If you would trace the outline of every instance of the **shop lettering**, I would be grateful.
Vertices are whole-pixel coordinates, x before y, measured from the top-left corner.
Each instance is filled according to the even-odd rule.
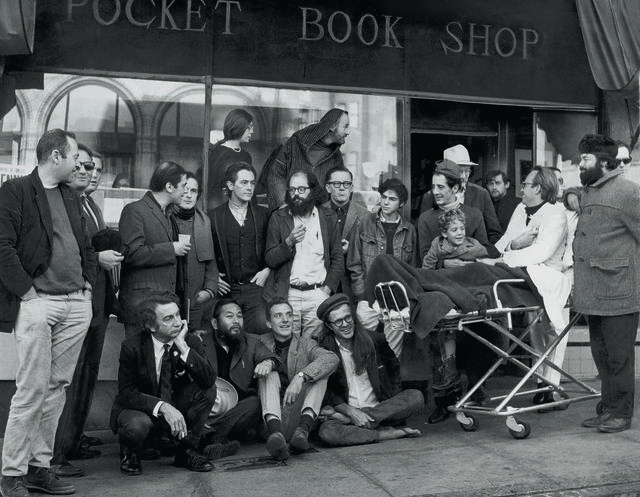
[[[173,7],[177,0],[67,0],[67,21],[73,22],[74,9],[85,7],[91,2],[92,15],[98,23],[104,26],[110,26],[124,17],[131,25],[148,29],[153,26],[160,29],[179,31],[204,31],[206,24],[204,10],[206,6],[205,0],[186,0],[186,2],[178,2],[178,6],[184,8],[184,26],[179,26],[175,19],[177,7]],[[141,7],[145,7],[153,13],[150,17],[143,19],[136,17],[136,12],[140,11]]]
[[[373,14],[364,14],[355,22],[348,13],[341,11],[334,11],[326,18],[326,22],[323,22],[324,15],[322,11],[316,8],[308,7],[300,7],[302,14],[302,32],[300,40],[309,41],[317,41],[328,38],[337,43],[342,44],[355,36],[358,41],[366,46],[370,46],[377,42],[381,43],[383,47],[398,48],[403,48],[398,39],[394,30],[402,17],[395,17],[384,15],[379,21]]]
[[[508,27],[501,27],[484,24],[469,23],[465,25],[457,21],[452,21],[446,25],[447,39],[440,40],[445,55],[452,54],[460,54],[486,56],[497,55],[502,58],[517,57],[527,60],[530,56],[532,47],[538,43],[540,38],[536,30],[528,28],[513,29]]]

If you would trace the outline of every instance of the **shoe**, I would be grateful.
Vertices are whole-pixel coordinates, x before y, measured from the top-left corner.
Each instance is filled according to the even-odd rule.
[[[436,406],[432,412],[429,416],[427,420],[429,424],[435,424],[443,422],[450,417],[450,413],[445,407],[444,409],[440,407]]]
[[[187,449],[176,452],[174,460],[174,466],[185,468],[191,471],[200,472],[209,472],[213,470],[213,465],[209,462],[205,456],[192,449]]]
[[[269,453],[274,459],[282,461],[288,459],[290,454],[287,445],[284,435],[280,432],[275,432],[270,434],[268,438],[266,443],[267,449]]]
[[[139,460],[156,460],[160,458],[162,454],[158,449],[151,447],[143,447],[139,452]]]
[[[545,391],[540,391],[535,394],[532,399],[532,404],[535,405],[540,405],[548,402],[546,399],[545,401],[546,395],[551,392]],[[543,383],[538,383],[536,388],[544,388],[545,384]]]
[[[202,451],[205,457],[210,461],[230,456],[236,453],[239,449],[241,445],[239,441],[231,441],[226,443],[213,443],[205,446]]]
[[[81,445],[96,446],[103,445],[103,442],[101,438],[85,435],[87,434],[82,434],[80,441]]]
[[[306,429],[305,429],[298,425],[290,441],[290,447],[293,452],[298,453],[304,453],[309,449],[308,436],[309,435]]]
[[[582,423],[582,427],[592,428],[596,428],[605,422],[611,417],[611,413],[605,412],[604,413],[591,418],[585,419]]]
[[[610,416],[606,421],[600,424],[597,428],[599,432],[610,433],[614,433],[624,431],[631,427],[631,418],[621,418]]]
[[[33,491],[33,490],[54,495],[65,495],[75,493],[75,487],[71,484],[61,481],[50,468],[41,467],[37,467],[29,465],[27,474],[24,478],[25,485],[28,490]]]
[[[3,497],[29,497],[29,493],[25,484],[23,476],[3,476],[0,480],[0,491]]]
[[[84,470],[68,461],[65,460],[59,464],[52,465],[51,468],[56,475],[60,477],[81,477],[85,475]]]
[[[547,413],[555,411],[560,411],[568,409],[569,405],[568,403],[566,404],[552,406],[548,406],[538,409],[538,413]],[[554,396],[553,392],[545,392],[545,396],[544,396],[542,404],[548,404],[554,402],[557,400]]]
[[[67,456],[67,459],[72,460],[77,460],[90,459],[101,455],[101,451],[96,449],[92,449],[89,445],[81,443],[77,450]]]
[[[142,465],[140,461],[139,456],[137,451],[121,444],[120,449],[120,472],[129,476],[136,476],[141,474],[143,470]]]

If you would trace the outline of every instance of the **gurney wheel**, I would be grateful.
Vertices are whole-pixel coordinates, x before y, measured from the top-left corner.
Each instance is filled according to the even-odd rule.
[[[466,415],[465,413],[460,412],[456,413],[456,417],[462,429],[467,432],[473,432],[478,430],[479,424],[477,420],[474,416],[470,415]]]
[[[516,439],[525,439],[530,435],[531,431],[531,426],[528,422],[520,421],[512,417],[507,419],[507,426],[512,437]]]

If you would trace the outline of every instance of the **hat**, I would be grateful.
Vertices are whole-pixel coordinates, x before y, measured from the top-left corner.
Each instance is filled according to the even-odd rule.
[[[215,402],[209,415],[217,417],[222,416],[236,406],[238,401],[238,394],[232,384],[225,380],[217,376],[215,383],[216,387],[216,397]]]
[[[474,166],[479,164],[470,161],[469,151],[463,145],[459,144],[444,150],[443,158],[454,162],[459,165],[463,165]]]
[[[618,151],[618,146],[614,140],[604,135],[590,134],[586,134],[581,140],[578,147],[580,154],[590,154],[604,156],[608,156],[613,159],[616,158]]]
[[[460,167],[456,163],[448,159],[444,159],[436,162],[436,168],[433,174],[440,174],[452,179],[457,180],[461,180],[461,172]]]
[[[323,301],[318,307],[316,312],[317,316],[321,321],[325,321],[325,319],[331,311],[340,306],[344,304],[351,305],[351,303],[347,295],[343,293],[338,293]]]

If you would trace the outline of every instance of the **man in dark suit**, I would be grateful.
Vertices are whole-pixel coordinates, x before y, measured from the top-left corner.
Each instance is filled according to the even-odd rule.
[[[215,371],[205,354],[203,342],[195,335],[187,334],[187,321],[181,320],[177,296],[170,292],[150,291],[137,309],[143,325],[143,331],[124,340],[121,350],[118,377],[118,392],[111,413],[111,428],[118,433],[120,441],[120,471],[128,475],[137,475],[143,472],[138,453],[148,436],[170,433],[175,445],[174,465],[194,471],[203,472],[212,471],[213,465],[197,451],[202,430],[216,398]]]
[[[263,299],[263,289],[270,273],[264,259],[264,252],[268,219],[268,210],[252,202],[256,184],[256,172],[253,166],[244,162],[239,162],[229,166],[225,173],[225,182],[229,201],[209,212],[211,223],[218,268],[220,272],[218,284],[218,293],[234,300],[240,304],[244,318],[245,328],[249,333],[260,334],[268,332],[265,325],[265,303]]]
[[[82,469],[70,463],[67,459],[85,459],[101,454],[89,446],[101,441],[83,436],[83,430],[90,410],[101,358],[109,316],[111,312],[116,313],[116,297],[108,271],[119,266],[124,256],[114,250],[105,250],[96,253],[98,264],[96,283],[93,288],[92,303],[93,316],[79,356],[72,382],[66,393],[66,403],[58,424],[52,465],[58,476],[82,476],[84,473]],[[101,178],[103,167],[101,157],[83,144],[78,144],[79,153],[78,162],[79,169],[73,173],[70,187],[80,193],[88,234],[91,238],[99,231],[105,228],[102,212],[89,195],[97,189]]]
[[[322,205],[323,207],[332,209],[336,214],[338,218],[338,222],[341,232],[341,241],[342,249],[345,259],[345,269],[347,254],[349,251],[349,241],[358,224],[363,217],[370,213],[364,206],[352,201],[353,187],[353,176],[350,170],[344,166],[335,166],[327,172],[325,180],[325,188],[330,196],[330,200]],[[353,299],[349,275],[346,272],[342,277],[337,291],[347,294]]]
[[[150,190],[139,200],[126,205],[123,209],[119,223],[119,231],[122,237],[124,261],[122,266],[121,285],[119,296],[126,335],[130,336],[139,330],[137,310],[139,300],[144,297],[149,290],[159,290],[176,291],[176,256],[185,256],[191,248],[191,243],[179,240],[165,212],[169,204],[179,204],[185,191],[186,179],[186,171],[179,165],[173,162],[164,162],[153,172],[150,182]]]

